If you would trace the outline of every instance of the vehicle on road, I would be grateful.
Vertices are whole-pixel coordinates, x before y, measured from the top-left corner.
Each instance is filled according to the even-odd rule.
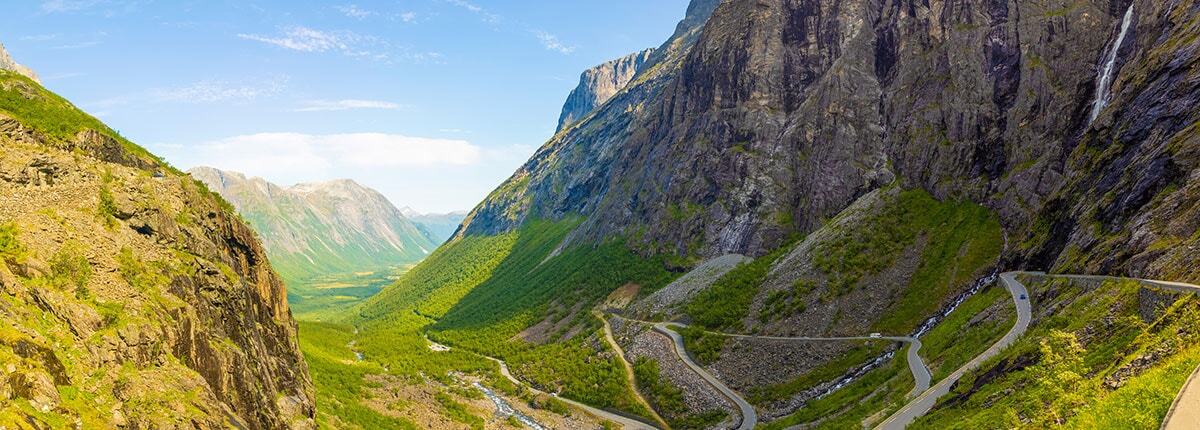
[[[1026,294],[1021,294],[1020,297],[1021,300],[1023,300],[1027,299]]]
[[[883,334],[879,333],[870,333],[869,337],[872,338],[881,338]]]

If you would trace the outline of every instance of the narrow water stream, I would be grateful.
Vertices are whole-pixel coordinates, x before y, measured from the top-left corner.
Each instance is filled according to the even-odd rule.
[[[355,347],[357,340],[353,340],[347,344],[347,347],[351,348],[354,353],[356,356],[358,361],[360,362],[364,361],[364,356],[360,351],[352,349]]]
[[[496,406],[497,410],[497,414],[505,417],[514,416],[518,421],[535,430],[547,430],[543,426],[539,424],[530,417],[516,410],[505,400],[497,395],[491,390],[478,383],[472,384],[484,393]]]

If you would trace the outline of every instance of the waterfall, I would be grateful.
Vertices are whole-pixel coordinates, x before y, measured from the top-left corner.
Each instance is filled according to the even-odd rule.
[[[1096,96],[1094,102],[1089,124],[1095,121],[1101,112],[1107,105],[1109,101],[1110,93],[1109,89],[1112,83],[1114,70],[1119,50],[1126,36],[1133,17],[1133,5],[1131,4],[1124,16],[1118,37],[1113,45],[1105,56],[1106,60],[1104,66],[1099,69],[1098,74],[1098,80],[1096,88]]]

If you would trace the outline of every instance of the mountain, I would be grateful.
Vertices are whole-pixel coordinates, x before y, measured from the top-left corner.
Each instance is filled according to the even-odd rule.
[[[581,119],[596,108],[611,99],[618,91],[629,83],[653,53],[655,49],[651,48],[619,59],[606,62],[596,66],[582,73],[579,85],[570,94],[564,104],[559,120],[558,131]]]
[[[16,63],[5,49],[1,43],[0,45],[0,70],[6,70],[15,72],[29,78],[35,82],[40,84],[41,82],[37,74],[31,69],[25,66]]]
[[[370,328],[418,314],[406,323],[436,342],[506,359],[519,379],[566,397],[652,419],[655,411],[675,427],[731,428],[758,415],[770,428],[817,424],[844,428],[874,425],[905,403],[914,384],[895,341],[831,341],[820,345],[755,341],[754,336],[863,337],[872,332],[924,338],[920,354],[938,382],[987,349],[1019,319],[997,271],[1022,269],[1200,282],[1198,168],[1200,72],[1198,1],[983,2],[728,0],[693,2],[674,36],[648,56],[627,85],[582,118],[565,126],[469,214],[453,238],[407,275],[359,307],[347,321]],[[967,414],[976,426],[1060,425],[1132,392],[1123,384],[1171,366],[1194,367],[1198,351],[1185,340],[1164,349],[1148,346],[1170,333],[1186,333],[1195,322],[1195,300],[1132,282],[1118,286],[1054,277],[1029,280],[1035,327],[1002,356],[969,375],[957,401],[944,399],[923,426],[945,429]],[[691,356],[750,405],[734,404],[685,365],[670,342],[639,321],[682,321],[692,327],[680,330]],[[1071,395],[1005,382],[1068,370],[1074,376]],[[1180,387],[1161,384],[1143,388],[1158,410]],[[612,337],[589,312],[608,309],[637,320],[610,317]],[[1010,415],[997,416],[987,407],[1006,396],[1014,397]],[[632,363],[633,372],[620,370],[618,356]]]
[[[375,271],[402,264],[415,264],[438,246],[408,220],[398,209],[381,194],[352,180],[346,179],[282,187],[258,178],[246,178],[243,174],[199,166],[187,172],[224,197],[259,234],[274,266],[293,289],[292,302],[299,309],[307,309],[310,299],[319,292],[307,288],[316,278]],[[333,291],[344,295],[348,291]]]
[[[0,316],[0,425],[12,428],[314,428],[315,392],[298,344],[297,324],[291,316],[284,281],[275,274],[259,241],[223,199],[21,73],[0,70]]]
[[[401,208],[401,213],[414,224],[430,242],[437,244],[443,243],[453,235],[467,214],[467,211],[456,211],[444,214],[438,214],[434,213],[426,214],[422,214],[408,207]]]

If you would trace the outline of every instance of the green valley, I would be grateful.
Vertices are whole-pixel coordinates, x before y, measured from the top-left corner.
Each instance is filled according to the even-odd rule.
[[[942,2],[839,0],[695,0],[544,5],[457,1],[336,6],[242,5],[216,16],[210,7],[137,3],[117,13],[110,2],[46,2],[25,20],[148,17],[104,41],[179,33],[231,50],[251,79],[199,77],[193,85],[147,79],[119,97],[88,102],[116,124],[139,124],[135,116],[190,115],[148,148],[198,164],[238,166],[245,174],[206,166],[180,171],[40,84],[39,77],[0,49],[0,429],[72,428],[749,430],[754,429],[1172,429],[1200,427],[1200,338],[1200,13],[1200,0]],[[687,4],[682,17],[658,47],[629,50],[623,43],[644,43],[643,25]],[[541,93],[587,63],[553,125]],[[20,36],[22,44],[55,43],[54,52],[105,47],[98,41],[67,45],[65,30]],[[56,69],[47,83],[86,76]],[[527,146],[540,129],[551,136],[540,147]]]

